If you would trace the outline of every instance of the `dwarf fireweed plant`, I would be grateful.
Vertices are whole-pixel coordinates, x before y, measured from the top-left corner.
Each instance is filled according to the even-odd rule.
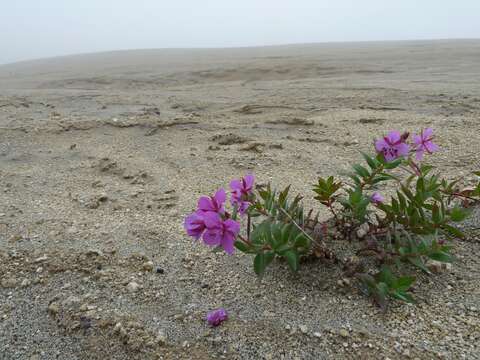
[[[463,238],[464,234],[456,224],[466,219],[470,214],[470,206],[480,200],[480,181],[475,187],[463,188],[459,186],[460,179],[449,180],[442,177],[436,169],[424,161],[425,157],[441,150],[434,141],[433,130],[428,128],[410,137],[409,132],[392,131],[374,142],[375,154],[361,153],[364,163],[353,165],[347,181],[334,177],[320,178],[313,187],[314,199],[331,213],[331,217],[320,221],[317,208],[304,212],[301,195],[291,196],[289,186],[279,192],[270,186],[255,186],[255,179],[252,173],[230,182],[230,209],[226,210],[227,192],[221,187],[213,196],[202,196],[198,201],[197,209],[185,219],[184,225],[188,235],[212,247],[220,247],[231,256],[236,249],[253,256],[253,265],[255,273],[261,276],[275,258],[283,258],[292,271],[297,271],[302,259],[310,257],[328,259],[341,266],[347,275],[357,279],[359,288],[385,310],[389,300],[396,299],[408,302],[415,302],[410,290],[416,277],[407,273],[416,269],[430,275],[429,262],[453,262],[452,251],[455,239]],[[342,259],[328,246],[332,239],[345,239],[357,250],[351,258]],[[388,194],[380,192],[387,183],[391,190]],[[241,223],[246,229],[241,232]]]

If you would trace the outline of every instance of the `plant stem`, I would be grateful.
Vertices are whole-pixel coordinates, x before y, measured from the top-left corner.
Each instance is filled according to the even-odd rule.
[[[316,244],[322,248],[325,248],[325,244],[323,242],[319,244],[318,241],[314,240],[301,226],[297,224],[293,218],[282,208],[280,206],[280,211],[284,213],[299,230],[308,238],[311,242]]]
[[[370,175],[360,186],[361,189],[364,189],[366,185],[371,185],[371,183],[377,174],[378,174],[384,171],[383,165],[373,171]]]

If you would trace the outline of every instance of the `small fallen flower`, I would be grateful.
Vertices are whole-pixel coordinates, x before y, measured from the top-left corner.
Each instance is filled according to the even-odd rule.
[[[223,308],[218,308],[220,309],[213,310],[207,313],[206,319],[209,325],[214,327],[218,326],[224,321],[228,319],[228,315],[225,309]]]
[[[383,196],[379,193],[378,192],[374,192],[371,197],[370,199],[372,203],[376,204],[380,204],[384,202],[385,200]]]

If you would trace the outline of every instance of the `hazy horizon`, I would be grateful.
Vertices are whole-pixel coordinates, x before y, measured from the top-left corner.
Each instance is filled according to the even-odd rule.
[[[480,2],[472,0],[458,0],[454,6],[431,0],[426,0],[421,3],[411,0],[385,5],[381,0],[367,0],[360,3],[353,0],[339,0],[335,4],[320,0],[266,0],[260,3],[253,0],[231,3],[219,0],[207,0],[200,3],[193,0],[179,0],[174,3],[165,3],[152,0],[140,0],[134,4],[125,0],[84,1],[80,3],[64,2],[60,0],[45,0],[40,3],[33,0],[21,0],[14,3],[4,4],[0,19],[0,44],[4,50],[0,55],[0,64],[35,59],[78,54],[123,50],[181,48],[222,48],[345,42],[394,41],[466,39],[480,39],[480,23],[477,18],[480,11]]]

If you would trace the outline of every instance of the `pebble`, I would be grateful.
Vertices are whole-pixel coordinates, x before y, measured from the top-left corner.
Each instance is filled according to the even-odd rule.
[[[144,270],[149,272],[153,270],[154,266],[153,262],[152,261],[148,261],[144,263],[143,264],[142,266],[143,270]]]
[[[17,280],[14,278],[5,278],[4,280],[3,278],[0,284],[3,288],[12,288],[16,286],[17,284]]]
[[[54,302],[52,302],[48,307],[48,312],[49,312],[54,315],[58,313],[60,309],[59,308],[58,304]]]
[[[133,281],[131,282],[129,282],[126,287],[129,292],[135,292],[139,290],[140,289],[140,285],[137,283]]]
[[[72,226],[73,227],[68,228],[66,232],[68,233],[66,234],[74,234],[78,232],[78,229],[76,227]]]
[[[452,269],[452,264],[438,261],[434,260],[428,260],[426,264],[427,268],[434,273],[450,272]]]
[[[156,338],[156,342],[160,345],[165,345],[167,342],[167,338],[164,332],[163,331],[159,331]]]
[[[308,327],[305,325],[300,325],[299,327],[300,331],[304,334],[307,334],[308,332]]]
[[[341,336],[345,338],[347,338],[349,336],[349,332],[345,329],[340,329],[339,333],[340,335]]]
[[[114,332],[116,333],[120,333],[122,328],[123,328],[122,324],[119,322],[115,324],[114,328]]]
[[[359,226],[356,233],[358,238],[360,239],[364,237],[368,234],[369,228],[370,228],[368,223],[363,223],[363,224]]]
[[[48,260],[48,259],[47,255],[44,255],[40,257],[35,259],[34,262],[34,263],[38,263],[43,262],[47,260]]]

